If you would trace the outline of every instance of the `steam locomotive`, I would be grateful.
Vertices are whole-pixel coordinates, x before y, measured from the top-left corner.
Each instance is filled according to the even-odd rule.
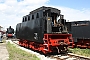
[[[90,21],[73,21],[75,22],[71,22],[71,33],[73,36],[74,42],[73,46],[75,47],[84,48],[90,48]]]
[[[8,38],[13,38],[14,36],[14,30],[15,29],[11,28],[11,25],[8,29],[7,27],[6,36]]]
[[[67,52],[68,48],[68,44],[70,46],[74,45],[73,44],[72,34],[70,34],[67,32],[71,30],[71,24],[70,22],[66,22],[65,18],[64,20],[64,15],[61,15],[60,13],[61,11],[55,8],[42,6],[42,7],[39,8],[30,12],[28,15],[24,16],[23,17],[22,22],[17,24],[16,27],[16,38],[20,39],[19,40],[19,45],[30,48],[34,50],[40,51],[44,53],[45,54],[52,53],[56,53]],[[57,22],[57,18],[59,17],[60,17],[60,20],[59,18]]]

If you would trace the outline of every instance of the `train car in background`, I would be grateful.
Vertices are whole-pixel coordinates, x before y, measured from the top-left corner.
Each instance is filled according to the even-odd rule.
[[[45,6],[41,7],[37,9],[30,12],[31,13],[23,17],[22,22],[17,24],[16,29],[16,38],[20,39],[19,41],[19,45],[30,48],[34,50],[40,51],[44,53],[45,54],[52,53],[56,53],[67,52],[68,48],[68,46],[69,44],[72,48],[73,43],[72,34],[69,34],[68,31],[72,29],[69,28],[71,28],[71,24],[70,22],[66,22],[65,18],[64,20],[64,15],[61,15],[60,13],[61,11],[55,8],[50,7],[46,7]],[[57,22],[57,19],[59,17],[61,18],[59,18]]]
[[[73,43],[74,47],[86,48],[90,48],[90,21],[73,21],[75,22],[71,22],[71,32],[73,36],[74,41],[74,45]]]
[[[11,28],[11,25],[8,29],[7,27],[6,36],[8,38],[13,38],[14,36],[14,30],[15,29]]]

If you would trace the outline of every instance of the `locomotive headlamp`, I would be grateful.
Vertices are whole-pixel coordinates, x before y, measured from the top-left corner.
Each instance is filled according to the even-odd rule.
[[[50,17],[48,17],[48,20],[50,20]]]

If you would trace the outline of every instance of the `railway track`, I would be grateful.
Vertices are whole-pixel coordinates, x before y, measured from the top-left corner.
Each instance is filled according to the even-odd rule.
[[[49,57],[54,58],[57,60],[90,60],[90,58],[88,57],[78,55],[70,53],[66,54],[56,55],[54,57],[53,55]]]
[[[75,54],[71,53],[67,53],[67,54],[53,55],[48,56],[49,58],[57,60],[90,60],[90,57],[87,57]],[[18,43],[18,39],[11,39],[12,42],[18,45],[20,45]],[[47,57],[47,56],[46,55],[46,57]]]

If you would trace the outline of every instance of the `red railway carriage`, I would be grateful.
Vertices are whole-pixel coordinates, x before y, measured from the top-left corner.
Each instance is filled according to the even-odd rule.
[[[20,45],[31,48],[34,50],[42,51],[44,54],[51,53],[53,53],[58,52],[56,53],[66,52],[68,50],[68,46],[69,44],[72,48],[73,43],[72,34],[69,34],[68,31],[70,31],[71,23],[69,22],[65,22],[67,21],[63,18],[64,16],[60,14],[60,10],[59,10],[55,8],[49,7],[43,7],[45,6],[41,7],[35,10],[30,12],[30,14],[23,17],[23,19],[22,23],[17,24],[16,29],[16,36],[19,40],[20,38],[19,43]],[[60,17],[60,20],[59,18],[57,22],[57,18],[59,17]]]

